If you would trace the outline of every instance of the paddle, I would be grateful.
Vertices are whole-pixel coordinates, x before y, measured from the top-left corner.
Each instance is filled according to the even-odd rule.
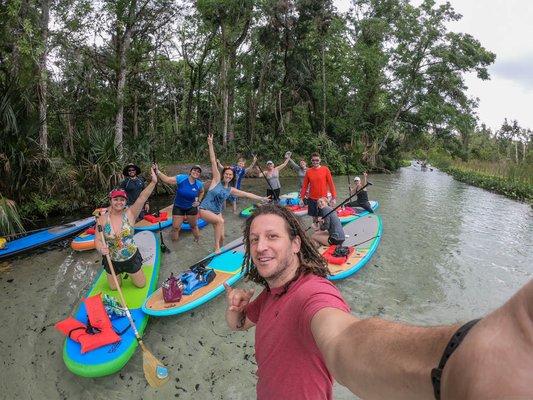
[[[259,162],[257,165],[261,173],[261,174],[267,182],[268,185],[274,196],[274,200],[277,201],[279,201],[279,197],[276,194],[276,193],[272,187],[268,179],[261,168],[259,164]]]
[[[161,245],[160,243],[161,251],[164,253],[169,253],[171,252],[164,242],[162,233],[161,220],[159,207],[157,205],[156,210],[157,210],[156,214],[158,219],[159,230],[160,238]],[[155,166],[156,164],[155,151],[152,150],[152,161]]]
[[[145,377],[149,384],[151,386],[155,388],[159,387],[166,383],[169,379],[168,369],[147,349],[136,327],[124,297],[122,290],[120,286],[109,254],[105,254],[113,280],[119,294],[121,303],[138,342],[143,352],[143,369]],[[101,236],[102,243],[106,244],[102,228],[102,227],[99,223],[97,226],[98,231]]]
[[[335,207],[329,212],[327,213],[323,216],[320,218],[324,219],[332,213],[336,211],[337,209],[345,204],[355,196],[357,195],[364,189],[368,186],[373,184],[369,181],[367,181],[367,183],[357,191]],[[311,230],[311,226],[306,229],[306,233],[310,228]]]

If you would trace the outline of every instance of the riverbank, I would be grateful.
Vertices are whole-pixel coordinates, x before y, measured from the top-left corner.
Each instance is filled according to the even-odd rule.
[[[447,159],[438,158],[430,159],[431,163],[436,167],[452,176],[457,180],[471,185],[501,194],[511,199],[523,201],[533,206],[533,166],[526,164],[512,165],[501,163],[492,163],[475,161],[471,162],[465,162]]]

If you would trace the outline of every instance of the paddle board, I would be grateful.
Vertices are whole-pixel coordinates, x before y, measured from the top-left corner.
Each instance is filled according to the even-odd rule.
[[[344,279],[354,274],[367,264],[379,246],[383,229],[380,215],[367,213],[366,215],[352,221],[343,226],[344,232],[347,237],[343,245],[354,250],[343,264],[338,264],[328,263],[328,267],[331,273],[328,279],[333,281]],[[322,254],[329,248],[326,246],[321,246],[318,251]]]
[[[234,249],[224,253],[224,248],[221,249],[221,254],[213,258],[206,266],[215,270],[216,276],[214,280],[209,284],[195,291],[190,295],[184,295],[179,302],[169,303],[165,303],[161,288],[157,289],[145,302],[142,309],[146,314],[159,317],[180,314],[190,311],[208,302],[224,292],[223,282],[231,286],[237,282],[243,277],[242,268],[242,264],[244,256],[244,243],[242,245]],[[242,242],[242,237],[231,242],[225,246],[226,250]],[[179,271],[174,271],[174,275],[179,275]]]
[[[150,222],[145,219],[139,220],[134,226],[136,232],[148,230],[151,231],[156,231],[160,229],[164,229],[172,225],[172,213],[173,205],[170,205],[160,210],[160,213],[163,212],[167,213],[167,219],[163,221],[162,220],[160,225],[159,222]],[[198,220],[198,226],[200,229],[204,228],[208,223],[204,220],[200,218]],[[190,225],[186,222],[184,222],[181,227],[181,231],[191,231]]]
[[[98,377],[112,374],[120,370],[133,355],[138,343],[131,326],[121,336],[121,341],[81,354],[81,345],[67,337],[63,351],[63,359],[68,369],[75,374],[85,377]],[[134,234],[134,238],[143,258],[143,264],[142,269],[146,277],[146,287],[138,288],[133,285],[131,279],[122,279],[122,290],[138,331],[141,337],[146,327],[149,318],[141,309],[142,304],[155,289],[158,277],[161,257],[160,243],[158,238],[153,232],[145,231]],[[87,297],[100,293],[105,293],[119,299],[118,291],[111,290],[108,285],[106,272],[102,269],[85,297]],[[114,330],[121,333],[130,325],[127,316],[112,320]],[[73,317],[86,324],[87,318],[84,303],[81,302]]]
[[[350,222],[368,214],[370,213],[366,210],[360,207],[353,207],[354,211],[355,209],[355,214],[345,215],[343,216],[339,215],[339,218],[342,224],[344,225]],[[375,211],[379,208],[379,202],[377,201],[369,201],[371,206],[372,210]],[[337,211],[338,215],[339,213],[343,214],[340,207]]]
[[[91,250],[95,249],[95,236],[94,231],[95,233],[94,227],[91,227],[80,234],[73,239],[71,243],[71,248],[76,251],[82,251]]]
[[[94,223],[94,218],[92,216],[65,224],[43,229],[23,237],[7,242],[5,247],[0,250],[0,260],[6,259],[15,255],[17,255],[74,235],[86,229]]]

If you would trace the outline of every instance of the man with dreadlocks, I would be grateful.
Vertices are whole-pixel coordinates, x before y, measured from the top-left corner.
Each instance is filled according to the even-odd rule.
[[[252,291],[226,288],[229,304],[226,317],[229,328],[236,330],[244,330],[256,325],[256,355],[258,370],[257,399],[331,399],[333,379],[315,342],[311,329],[311,321],[316,312],[326,307],[348,312],[349,308],[334,285],[326,279],[328,272],[325,260],[320,256],[292,213],[284,208],[273,205],[266,205],[258,208],[246,222],[244,237],[246,249],[245,266],[247,274],[251,280],[262,285],[266,289],[251,303]]]
[[[257,399],[331,399],[333,377],[361,398],[390,399],[435,399],[533,398],[531,375],[533,368],[533,279],[527,283],[503,305],[485,317],[467,323],[433,327],[419,327],[376,318],[360,319],[349,313],[349,309],[336,288],[325,279],[328,272],[323,260],[309,241],[292,213],[275,205],[265,205],[256,209],[245,225],[245,273],[252,280],[266,288],[252,301],[253,290],[233,289],[226,285],[227,304],[226,319],[231,330],[246,330],[255,325],[255,346],[258,369]]]

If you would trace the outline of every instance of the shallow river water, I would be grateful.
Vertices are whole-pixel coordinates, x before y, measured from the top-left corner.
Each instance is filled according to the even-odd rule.
[[[355,314],[362,316],[375,316],[424,325],[464,321],[480,316],[501,304],[533,275],[533,213],[531,207],[483,190],[463,184],[436,170],[423,172],[414,164],[393,174],[370,176],[369,198],[379,201],[384,230],[382,241],[373,258],[358,274],[337,284]],[[171,398],[220,399],[251,399],[255,397],[254,332],[229,332],[224,321],[225,300],[223,296],[190,313],[177,317],[151,318],[143,339],[148,348],[168,366],[171,373],[171,382],[156,390],[147,386],[142,369],[142,356],[139,350],[119,374],[92,380],[75,376],[66,369],[62,359],[63,338],[52,326],[70,313],[99,270],[100,260],[95,252],[76,253],[67,247],[21,258],[0,265],[0,275],[2,322],[0,326],[0,354],[2,361],[2,378],[0,382],[0,399],[167,399]],[[173,252],[164,256],[161,267],[161,280],[172,271],[180,271],[209,253],[213,243],[212,226],[203,229],[201,244],[194,244],[191,235],[183,234],[179,242],[171,243],[168,229],[163,238]],[[229,211],[225,213],[227,242],[241,235],[243,220]],[[243,189],[264,192],[264,181],[248,178]],[[347,176],[335,177],[340,200],[347,195]],[[355,398],[346,389],[336,384],[333,392],[337,399]],[[283,192],[296,190],[296,178],[283,178]],[[252,283],[240,282],[238,287],[252,287]]]

